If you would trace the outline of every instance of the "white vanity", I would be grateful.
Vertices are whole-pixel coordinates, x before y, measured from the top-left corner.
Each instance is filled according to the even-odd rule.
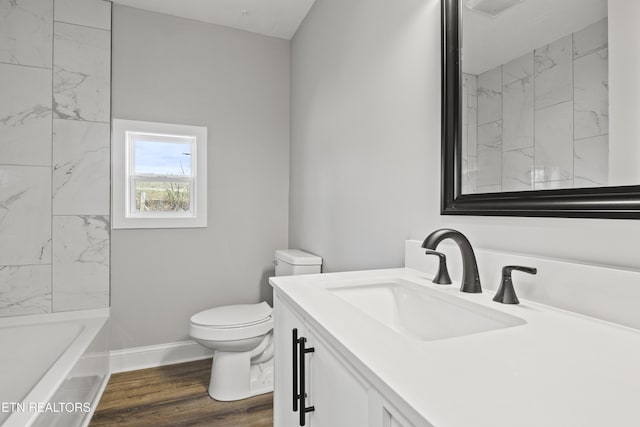
[[[468,427],[575,426],[640,426],[640,331],[527,300],[527,285],[542,278],[513,279],[524,294],[520,305],[507,305],[493,302],[495,278],[484,272],[489,255],[478,253],[484,292],[480,294],[461,294],[456,284],[447,286],[431,284],[429,269],[405,268],[273,278],[276,355],[275,366],[274,425],[280,427],[307,425],[315,427],[402,426]],[[530,259],[543,272],[555,269],[550,260]],[[638,301],[635,289],[620,297]],[[593,292],[594,287],[585,283],[584,292]],[[407,255],[407,266],[418,251]],[[629,274],[637,277],[639,273],[621,271],[621,275]],[[550,292],[541,286],[535,291]],[[304,390],[293,390],[303,383]],[[598,274],[590,273],[596,282]],[[499,271],[500,264],[491,268]]]
[[[297,296],[289,294],[286,289],[290,287],[307,286],[287,280],[273,280],[275,290],[274,301],[274,333],[276,345],[275,358],[276,369],[274,403],[274,426],[301,426],[301,410],[313,407],[313,411],[303,413],[304,425],[315,426],[404,426],[419,425],[414,422],[420,418],[418,413],[411,415],[411,407],[386,390],[386,385],[366,363],[352,352],[353,348],[343,345],[341,333],[334,335],[327,330],[325,323],[297,302]],[[311,280],[310,286],[317,285],[311,277],[329,279],[316,288],[320,295],[310,295],[311,300],[321,296],[314,305],[324,305],[329,298],[327,314],[335,326],[348,322],[353,322],[342,332],[355,333],[364,345],[374,345],[379,355],[390,361],[398,356],[380,347],[378,326],[375,321],[358,312],[355,321],[351,318],[355,309],[342,300],[339,307],[331,307],[331,300],[337,298],[331,290],[336,279],[340,280],[345,274],[327,274],[304,277]],[[303,391],[297,389],[304,374],[304,391],[306,395],[303,403],[299,397]],[[314,350],[300,357],[303,348],[300,342],[304,338],[304,348]]]

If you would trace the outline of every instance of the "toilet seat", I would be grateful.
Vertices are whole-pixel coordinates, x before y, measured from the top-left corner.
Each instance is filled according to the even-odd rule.
[[[261,323],[268,319],[271,315],[272,309],[265,301],[257,304],[248,304],[224,306],[206,310],[198,313],[191,317],[191,323],[203,326],[209,326],[219,328],[240,327],[249,326]]]
[[[256,337],[266,334],[273,328],[272,309],[266,302],[256,304],[252,304],[225,306],[207,310],[198,313],[191,317],[190,334],[194,338],[212,341],[216,341],[239,340]]]

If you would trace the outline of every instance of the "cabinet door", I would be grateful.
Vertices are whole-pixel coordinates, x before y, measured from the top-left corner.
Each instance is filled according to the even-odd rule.
[[[301,321],[283,302],[280,297],[276,294],[274,301],[274,390],[274,426],[283,427],[299,427],[299,413],[294,411],[294,376],[293,339],[292,332],[296,328],[299,336],[303,336],[306,332]]]
[[[321,337],[318,333],[308,327],[276,293],[274,300],[274,339],[275,343],[274,366],[274,427],[300,427],[300,413],[305,410],[298,404],[294,413],[294,395],[305,392],[305,407],[314,407],[314,411],[304,414],[304,427],[368,427],[368,387],[346,365]],[[315,349],[310,353],[304,355],[305,374],[305,390],[299,390],[297,380],[301,374],[300,347],[293,348],[294,344],[292,331],[296,329],[298,338],[306,338],[305,347]],[[294,360],[294,353],[299,357]]]
[[[368,386],[341,359],[314,330],[309,330],[307,334],[309,345],[314,347],[315,351],[307,356],[308,374],[307,388],[308,398],[308,405],[313,405],[315,410],[307,415],[307,425],[314,427],[369,427],[369,411]]]

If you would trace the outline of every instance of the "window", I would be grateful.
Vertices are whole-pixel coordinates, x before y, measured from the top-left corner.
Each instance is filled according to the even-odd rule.
[[[207,227],[206,211],[207,205],[206,194],[206,167],[207,129],[202,127],[113,119],[113,228],[156,228]]]

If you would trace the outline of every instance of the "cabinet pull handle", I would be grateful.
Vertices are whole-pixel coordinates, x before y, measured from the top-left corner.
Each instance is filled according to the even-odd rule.
[[[306,413],[311,412],[315,410],[314,406],[307,407],[305,402],[306,396],[306,386],[305,382],[306,372],[305,373],[306,367],[305,357],[307,353],[311,353],[315,351],[314,347],[305,348],[306,338],[302,337],[298,339],[300,347],[299,353],[300,383],[299,391],[300,413],[300,426],[305,426],[306,418]]]
[[[298,344],[298,331],[296,327],[292,331],[292,345],[293,355],[292,359],[293,373],[292,377],[293,379],[293,411],[296,412],[298,411],[298,401],[299,397],[298,388],[298,356],[297,352]]]

